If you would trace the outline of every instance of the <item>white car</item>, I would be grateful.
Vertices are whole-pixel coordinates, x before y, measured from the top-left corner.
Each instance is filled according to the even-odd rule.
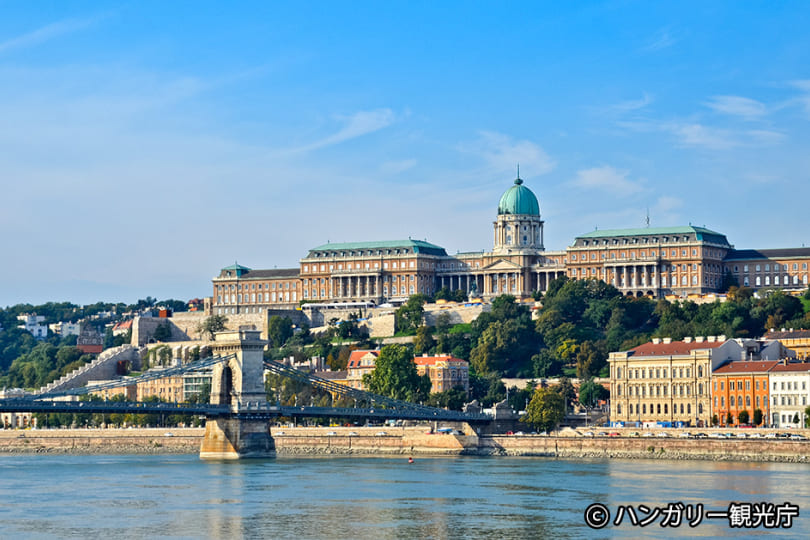
[[[680,438],[691,438],[692,436],[690,432],[682,432],[678,434],[679,439]]]

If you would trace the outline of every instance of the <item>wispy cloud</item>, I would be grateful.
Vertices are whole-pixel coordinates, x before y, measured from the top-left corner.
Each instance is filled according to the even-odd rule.
[[[380,166],[380,171],[385,174],[391,174],[393,175],[398,174],[415,167],[417,163],[417,159],[408,159],[404,160],[383,162]]]
[[[386,108],[369,111],[360,111],[349,116],[337,116],[336,119],[344,124],[338,131],[328,136],[309,144],[289,150],[295,153],[306,152],[338,144],[365,135],[378,131],[394,123],[397,115],[390,109]]]
[[[759,118],[767,114],[767,107],[762,102],[745,97],[728,95],[722,95],[718,96],[713,96],[705,105],[718,112],[729,115],[741,117],[748,120]]]
[[[642,51],[655,52],[671,47],[680,39],[673,35],[672,31],[669,27],[665,27],[658,30],[642,47]]]
[[[645,108],[653,102],[653,98],[644,91],[641,98],[636,100],[630,100],[624,101],[608,106],[608,109],[614,112],[620,113],[624,113],[636,111]]]
[[[806,114],[810,115],[810,80],[794,80],[789,83],[792,87],[796,88],[802,92],[803,94],[790,101],[798,103],[804,110]]]
[[[603,166],[578,171],[573,183],[581,188],[607,191],[616,195],[625,196],[640,192],[643,188],[639,181],[633,181],[628,177],[629,171],[616,169],[610,166]]]
[[[80,19],[73,18],[48,24],[30,32],[0,42],[0,54],[17,49],[35,46],[46,42],[52,39],[81,30],[97,22],[100,17],[90,17],[92,18]]]
[[[463,152],[477,155],[483,158],[491,169],[500,171],[513,168],[519,163],[523,171],[530,176],[545,174],[553,170],[556,165],[555,161],[537,144],[528,140],[516,140],[506,134],[488,131],[481,131],[477,140],[458,145],[458,149]]]

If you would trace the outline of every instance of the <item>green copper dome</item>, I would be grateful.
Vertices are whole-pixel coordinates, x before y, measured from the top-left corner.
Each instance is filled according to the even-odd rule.
[[[532,191],[523,185],[523,181],[519,177],[514,181],[514,185],[507,190],[501,197],[498,207],[498,215],[540,215],[538,200]]]

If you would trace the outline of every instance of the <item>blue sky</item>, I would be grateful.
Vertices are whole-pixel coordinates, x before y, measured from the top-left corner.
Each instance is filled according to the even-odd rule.
[[[517,162],[527,186],[537,194],[546,224],[546,249],[564,249],[576,235],[599,229],[643,226],[648,207],[653,226],[696,224],[723,232],[738,249],[810,246],[805,214],[810,187],[810,4],[803,2],[241,2],[0,2],[0,253],[0,305],[54,301],[133,301],[147,296],[184,299],[210,295],[210,279],[234,260],[251,268],[295,267],[310,247],[331,242],[417,238],[437,243],[451,252],[490,249],[498,198],[513,182]]]

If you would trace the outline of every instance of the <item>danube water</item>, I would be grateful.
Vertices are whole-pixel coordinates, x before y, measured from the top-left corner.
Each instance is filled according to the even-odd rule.
[[[758,463],[642,460],[581,461],[538,458],[417,458],[411,465],[406,458],[288,458],[235,462],[202,462],[197,456],[39,455],[0,456],[0,538],[214,538],[377,539],[460,538],[649,538],[678,536],[810,538],[810,465]],[[801,510],[791,529],[731,529],[726,519],[705,519],[693,529],[688,526],[685,514],[680,528],[662,528],[660,518],[647,527],[634,526],[626,516],[618,526],[612,525],[619,506],[633,506],[641,520],[640,504],[652,510],[680,502],[695,509],[702,503],[704,512],[726,511],[730,502],[796,504]],[[600,530],[589,529],[584,520],[585,508],[599,501],[611,512],[611,524]]]

